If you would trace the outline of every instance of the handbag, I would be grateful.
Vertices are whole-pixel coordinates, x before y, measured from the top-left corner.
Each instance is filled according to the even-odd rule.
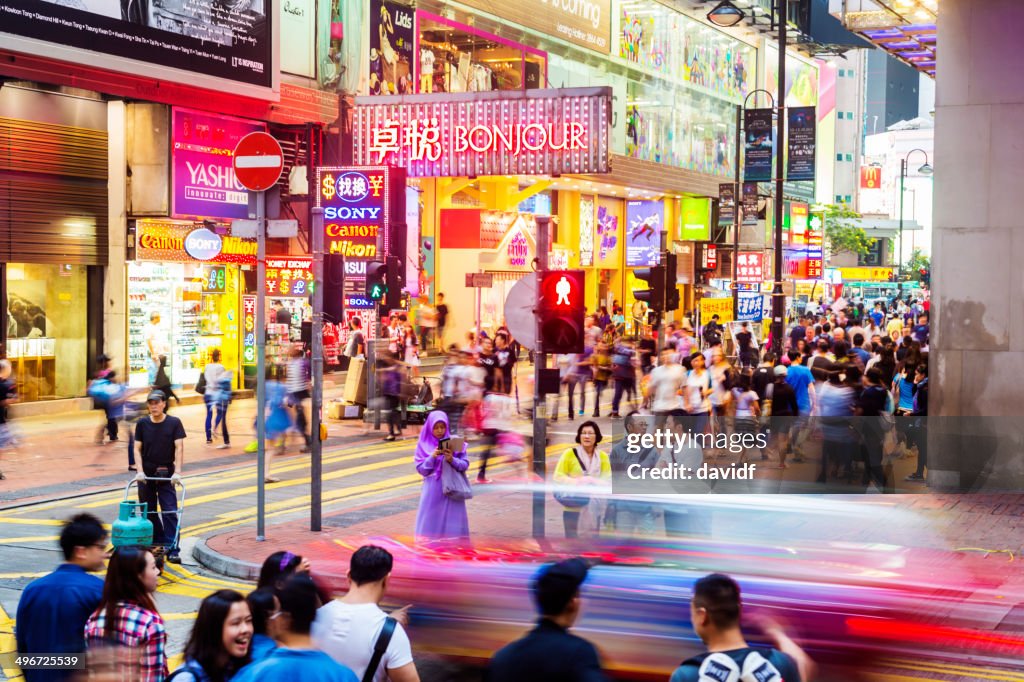
[[[201,373],[199,379],[195,385],[195,392],[201,395],[205,395],[207,388],[207,383],[206,378],[205,373]]]
[[[553,494],[557,502],[570,509],[578,509],[587,506],[590,501],[590,495],[582,495],[575,492],[567,491],[557,491]],[[573,447],[573,453],[585,475],[588,473],[586,468],[575,447]]]
[[[445,496],[453,500],[459,500],[463,501],[472,499],[473,495],[472,488],[464,472],[459,471],[446,461],[442,461],[442,488]]]

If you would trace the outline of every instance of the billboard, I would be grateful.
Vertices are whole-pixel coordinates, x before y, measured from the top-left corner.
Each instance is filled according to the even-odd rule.
[[[661,236],[664,224],[664,204],[660,201],[626,201],[626,267],[644,267],[658,265],[661,245]]]
[[[248,219],[248,193],[235,176],[232,160],[234,150],[239,140],[252,132],[265,132],[266,126],[262,123],[175,107],[172,111],[172,215],[181,217]]]
[[[517,23],[542,33],[566,40],[578,46],[594,50],[602,54],[608,54],[611,49],[612,23],[612,0],[523,0],[496,3],[491,0],[462,0],[462,4],[493,14],[508,22]]]
[[[414,92],[417,60],[414,54],[414,46],[416,41],[415,14],[411,8],[382,0],[370,0],[370,95],[408,94]]]
[[[407,169],[409,177],[456,177],[501,175],[589,174],[610,172],[611,87],[567,89],[425,94],[410,96],[357,96],[353,119],[353,158],[356,165],[389,165]]]
[[[250,0],[243,2],[218,0],[163,0],[159,2],[113,2],[109,0],[81,0],[71,3],[42,0],[5,0],[0,6],[0,43],[6,48],[39,56],[95,66],[100,68],[218,90],[229,88],[232,93],[268,99],[279,78],[276,58],[277,0]],[[85,58],[83,50],[94,54]]]

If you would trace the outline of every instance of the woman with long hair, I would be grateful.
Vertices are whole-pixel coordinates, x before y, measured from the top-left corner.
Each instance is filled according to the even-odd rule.
[[[86,622],[85,633],[86,646],[89,651],[89,670],[96,670],[108,667],[134,682],[163,682],[168,673],[165,649],[167,636],[164,622],[157,610],[153,597],[157,587],[160,571],[153,555],[148,549],[136,546],[124,546],[116,549],[110,558],[101,603]]]
[[[443,411],[435,410],[429,414],[423,427],[416,448],[414,460],[417,472],[424,478],[414,535],[419,538],[469,538],[469,527],[465,501],[445,495],[442,477],[443,467],[450,466],[463,474],[470,467],[465,442],[456,452],[450,445],[451,438],[447,416]]]
[[[242,595],[232,590],[219,590],[205,598],[200,605],[192,631],[185,648],[185,663],[172,675],[175,682],[225,682],[233,677],[239,669],[250,661],[250,645],[253,634],[253,620],[249,606]]]
[[[268,556],[262,564],[257,584],[257,589],[268,587],[275,588],[293,573],[309,573],[311,566],[309,561],[289,551],[277,551]]]
[[[250,593],[246,598],[252,617],[253,633],[250,648],[250,654],[251,662],[256,663],[267,657],[277,646],[274,636],[275,621],[274,615],[280,611],[280,602],[273,587],[262,587]]]

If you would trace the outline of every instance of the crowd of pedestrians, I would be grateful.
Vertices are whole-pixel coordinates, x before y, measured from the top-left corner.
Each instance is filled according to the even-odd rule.
[[[381,609],[395,564],[389,551],[367,544],[352,554],[347,575],[348,590],[334,596],[313,576],[311,563],[290,552],[274,552],[263,563],[255,589],[247,595],[228,589],[217,590],[201,601],[179,667],[170,671],[166,623],[154,598],[162,572],[152,553],[145,547],[123,546],[108,554],[108,535],[99,519],[82,513],[65,523],[59,540],[65,561],[52,573],[27,585],[18,604],[15,635],[19,655],[76,654],[85,656],[85,669],[24,669],[26,682],[51,682],[79,680],[149,682],[295,682],[416,682],[420,680],[408,631],[410,605],[388,612]],[[583,559],[573,558],[542,566],[529,584],[539,617],[531,630],[493,655],[483,674],[486,681],[604,682],[607,678],[596,646],[571,632],[583,608],[583,588],[590,568]],[[772,622],[760,626],[777,648],[748,646],[739,628],[741,601],[739,586],[728,576],[714,574],[695,582],[689,611],[694,630],[709,651],[686,661],[671,675],[671,682],[696,681],[715,671],[749,669],[754,661],[766,679],[810,680],[814,665],[800,647]]]

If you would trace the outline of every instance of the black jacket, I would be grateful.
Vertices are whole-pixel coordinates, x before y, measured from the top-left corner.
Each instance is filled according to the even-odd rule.
[[[546,618],[540,620],[536,627],[524,637],[506,646],[496,653],[484,675],[484,681],[490,682],[608,682],[602,670],[597,650],[590,642],[573,634]]]

